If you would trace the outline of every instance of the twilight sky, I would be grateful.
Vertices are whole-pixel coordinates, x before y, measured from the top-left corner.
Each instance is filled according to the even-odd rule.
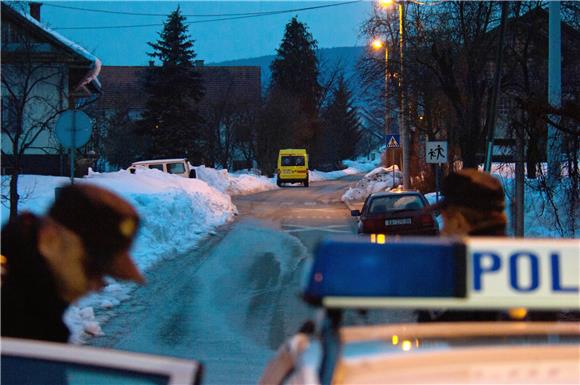
[[[157,40],[167,15],[179,5],[184,15],[216,15],[205,17],[187,17],[187,22],[232,18],[228,14],[237,14],[278,11],[341,3],[329,1],[241,1],[73,1],[43,1],[40,20],[66,37],[78,43],[94,54],[106,65],[146,65],[149,59],[145,52],[151,52],[147,42]],[[299,20],[306,23],[321,48],[364,45],[366,41],[359,35],[359,27],[372,11],[372,2],[364,1],[324,8],[257,17],[201,23],[189,25],[190,36],[195,40],[194,48],[198,58],[209,63],[274,54],[282,38],[285,25],[296,14]],[[96,10],[145,14],[139,15],[87,11]],[[136,25],[153,25],[127,28],[102,28],[114,26],[132,26]],[[65,29],[72,27],[99,27],[92,29]]]

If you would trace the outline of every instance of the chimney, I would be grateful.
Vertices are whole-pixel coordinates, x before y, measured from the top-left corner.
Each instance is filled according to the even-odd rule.
[[[29,11],[31,16],[35,19],[40,22],[41,14],[41,7],[42,3],[38,2],[30,2],[29,5]]]

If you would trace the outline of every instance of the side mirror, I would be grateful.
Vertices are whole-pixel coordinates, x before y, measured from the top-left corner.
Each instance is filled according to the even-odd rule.
[[[351,216],[354,217],[359,217],[361,214],[360,210],[351,210]]]
[[[135,168],[130,168],[129,170],[131,174],[135,174],[136,170]]]
[[[189,178],[196,178],[196,171],[195,169],[191,169],[189,173]]]

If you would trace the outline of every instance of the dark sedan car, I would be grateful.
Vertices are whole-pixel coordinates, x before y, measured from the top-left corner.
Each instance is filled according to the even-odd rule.
[[[438,234],[438,226],[436,221],[432,214],[424,210],[429,204],[425,197],[419,192],[413,191],[405,191],[403,192],[380,192],[369,195],[366,200],[361,211],[357,210],[350,211],[352,216],[359,217],[358,228],[358,233],[373,234],[402,235],[434,235]]]

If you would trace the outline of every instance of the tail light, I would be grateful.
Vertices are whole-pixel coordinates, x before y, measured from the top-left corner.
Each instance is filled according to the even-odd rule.
[[[423,226],[434,226],[434,221],[433,217],[429,214],[423,214],[418,217],[418,222]]]

